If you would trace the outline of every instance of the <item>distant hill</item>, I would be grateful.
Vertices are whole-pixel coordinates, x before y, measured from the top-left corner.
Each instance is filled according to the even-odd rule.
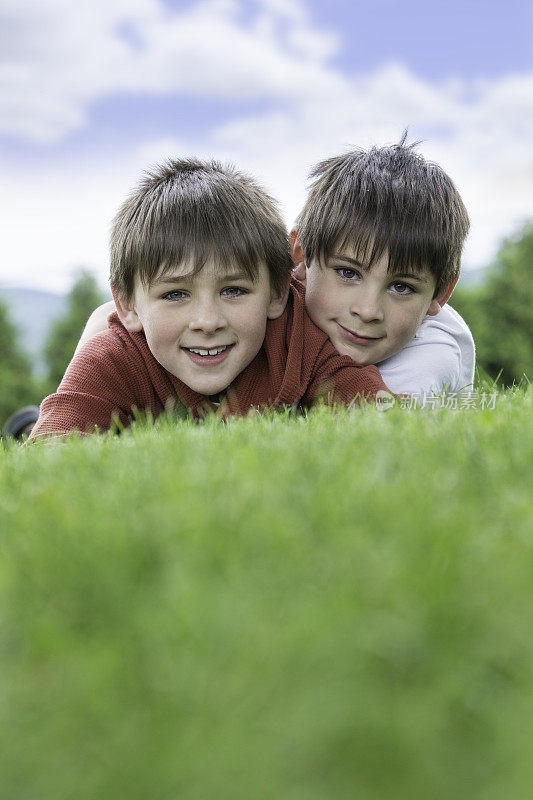
[[[44,366],[42,356],[42,349],[46,335],[52,321],[66,311],[66,295],[62,295],[43,291],[19,288],[0,288],[0,299],[5,301],[9,308],[12,320],[17,326],[20,332],[23,345],[34,360],[36,373],[41,374]]]

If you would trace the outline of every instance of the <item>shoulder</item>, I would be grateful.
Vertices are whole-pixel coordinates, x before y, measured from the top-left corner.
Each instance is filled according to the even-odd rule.
[[[131,348],[125,329],[120,330],[118,326],[112,325],[111,327],[92,336],[76,353],[69,365],[67,373],[81,369],[85,370],[90,366],[96,366],[100,369],[104,369],[111,362],[124,359]]]
[[[131,335],[119,321],[117,316],[114,314],[109,317],[109,328],[96,334],[84,344],[74,356],[66,371],[58,391],[82,390],[86,392],[101,392],[107,390],[114,394],[118,389],[126,395],[131,395],[138,377],[146,371],[143,367],[150,354],[143,335]]]
[[[393,391],[414,393],[434,391],[439,392],[446,388],[454,390],[458,390],[472,384],[474,375],[475,357],[474,341],[468,327],[460,315],[451,306],[445,305],[436,316],[426,316],[412,340],[400,352],[380,363],[379,368],[385,381]]]
[[[267,323],[267,330],[265,340],[265,345],[268,351],[276,350],[283,351],[298,359],[313,360],[322,349],[329,350],[336,352],[327,335],[315,325],[309,316],[305,304],[305,285],[292,275],[287,303],[282,315],[278,318]]]
[[[292,273],[290,281],[290,295],[297,298],[303,302],[305,301],[305,286],[299,279],[295,277],[294,273]]]
[[[324,346],[336,353],[337,352],[331,343],[328,336],[313,322],[307,311],[305,303],[305,296],[306,290],[304,284],[292,275],[290,286],[290,291],[286,309],[287,317],[287,324],[290,328],[293,335],[300,336],[304,339],[306,350],[313,350],[320,349]]]
[[[467,324],[457,311],[446,303],[437,314],[432,316],[426,316],[415,335],[414,339],[443,338],[451,338],[459,342],[473,342],[473,338]]]
[[[466,322],[454,308],[447,304],[441,308],[437,315],[426,317],[414,339],[415,347],[417,341],[426,342],[439,346],[442,357],[451,358],[450,352],[452,350],[459,365],[458,388],[463,388],[473,383],[475,364],[475,343],[471,332]]]
[[[267,322],[264,345],[269,357],[275,359],[277,354],[280,358],[285,358],[289,350],[302,350],[304,327],[308,319],[305,307],[305,286],[295,278],[291,277],[289,292],[285,308],[280,316]]]

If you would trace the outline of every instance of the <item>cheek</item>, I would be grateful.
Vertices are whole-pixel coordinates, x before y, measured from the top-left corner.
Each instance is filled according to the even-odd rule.
[[[267,320],[267,309],[264,303],[258,302],[246,306],[241,308],[234,308],[229,319],[229,324],[239,336],[240,341],[248,344],[251,346],[256,346],[258,342],[260,347],[265,336]]]
[[[323,283],[316,281],[308,282],[306,293],[306,307],[309,314],[314,320],[329,313],[335,306],[335,299],[333,289],[326,287]]]
[[[406,345],[413,337],[425,316],[425,312],[418,309],[411,309],[398,314],[395,323],[395,327],[397,338],[402,341],[402,346]]]
[[[147,341],[160,345],[164,345],[168,342],[174,341],[176,337],[180,332],[183,326],[180,322],[176,313],[171,313],[167,314],[163,312],[157,313],[153,313],[148,315],[143,325]]]

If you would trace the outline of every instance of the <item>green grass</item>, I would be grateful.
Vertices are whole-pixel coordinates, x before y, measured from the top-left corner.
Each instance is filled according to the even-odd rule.
[[[247,800],[530,799],[533,780],[533,537],[531,489],[533,454],[533,391],[499,394],[495,410],[331,413],[321,409],[306,418],[275,416],[200,425],[162,422],[150,430],[140,426],[117,437],[95,437],[59,445],[0,450],[0,800]]]

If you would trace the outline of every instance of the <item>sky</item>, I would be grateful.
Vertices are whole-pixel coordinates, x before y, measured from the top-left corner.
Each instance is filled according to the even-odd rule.
[[[351,0],[133,0],[92,0],[81,5],[68,0],[0,0],[0,286],[67,291],[78,268],[92,269],[102,286],[107,284],[109,228],[115,211],[146,170],[169,157],[196,156],[232,162],[255,175],[279,202],[284,219],[290,227],[304,202],[309,171],[317,161],[352,147],[396,142],[406,127],[424,155],[442,165],[453,178],[469,210],[472,225],[463,260],[464,271],[486,266],[494,258],[502,237],[514,235],[524,220],[533,218],[533,0]]]

